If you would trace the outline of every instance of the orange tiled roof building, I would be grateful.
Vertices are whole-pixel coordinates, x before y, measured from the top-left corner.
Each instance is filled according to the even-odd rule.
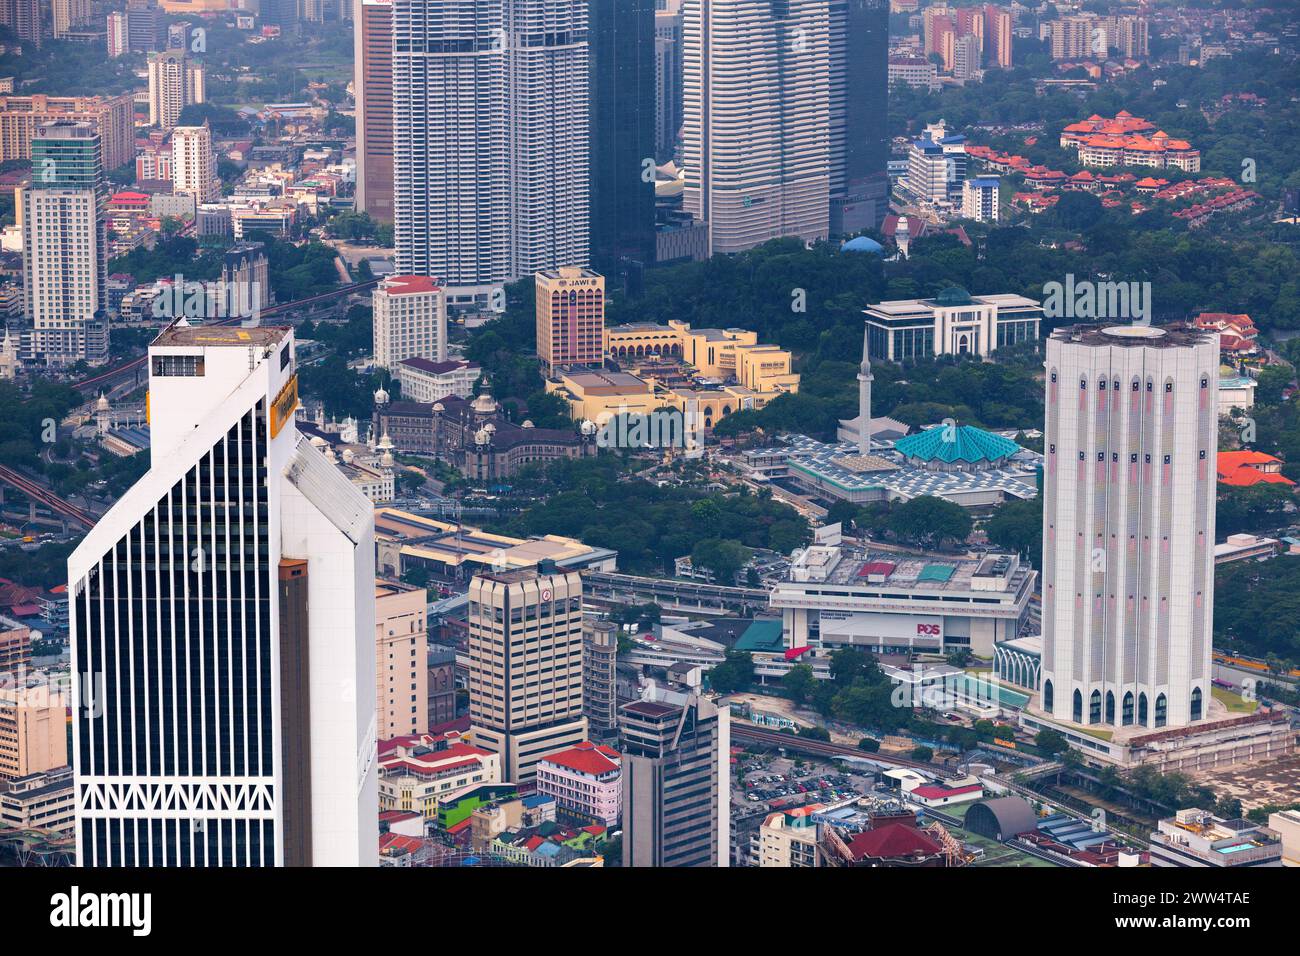
[[[1094,167],[1129,166],[1142,166],[1158,168],[1176,168],[1189,172],[1200,171],[1200,153],[1186,141],[1174,139],[1150,122],[1124,111],[1109,119],[1094,114],[1086,119],[1066,126],[1059,140],[1062,148],[1074,148],[1082,165]]]
[[[1283,462],[1274,456],[1260,452],[1247,450],[1219,452],[1217,458],[1217,476],[1220,483],[1235,487],[1244,487],[1265,483],[1293,486],[1295,483],[1280,473]]]

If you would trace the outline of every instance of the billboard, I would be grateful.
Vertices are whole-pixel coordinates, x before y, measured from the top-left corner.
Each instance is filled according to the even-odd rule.
[[[903,646],[924,649],[937,649],[943,646],[943,618],[939,616],[847,611],[824,609],[819,614],[821,640],[833,643],[846,643],[868,645]]]

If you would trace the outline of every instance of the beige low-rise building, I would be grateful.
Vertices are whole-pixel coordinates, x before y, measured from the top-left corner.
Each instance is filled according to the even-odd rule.
[[[575,421],[587,420],[600,424],[615,416],[633,414],[646,415],[665,404],[656,399],[654,386],[649,382],[625,372],[613,372],[584,369],[560,372],[557,379],[546,381],[546,391],[564,398],[568,402],[571,416]]]
[[[75,824],[75,799],[72,767],[62,766],[8,780],[0,780],[0,827],[10,827],[15,829],[50,831],[71,834]]]
[[[640,323],[612,327],[605,330],[606,354],[620,363],[633,362],[648,356],[684,362],[692,367],[696,377],[724,382],[734,381],[757,392],[798,392],[799,376],[792,371],[792,354],[788,351],[771,344],[759,344],[757,332],[738,328],[720,329],[694,329],[686,322],[671,319],[667,325]]]

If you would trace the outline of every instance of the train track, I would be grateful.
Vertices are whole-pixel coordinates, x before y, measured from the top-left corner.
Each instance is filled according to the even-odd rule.
[[[88,529],[94,526],[97,519],[56,495],[52,492],[10,468],[0,465],[0,482],[10,485],[28,497],[66,519],[82,525]]]
[[[818,756],[839,757],[851,756],[893,766],[908,767],[939,775],[943,769],[933,764],[894,756],[868,752],[850,746],[811,740],[790,734],[762,730],[747,724],[731,723],[731,737],[774,747],[779,747]]]
[[[363,291],[378,284],[378,279],[354,283],[314,296],[272,306],[262,311],[259,318],[264,320],[321,302]],[[148,355],[138,358],[74,384],[74,388],[86,395],[93,397],[96,390],[116,384],[117,380],[131,374],[144,365]],[[245,320],[241,316],[215,320],[207,324],[215,326],[236,325]]]

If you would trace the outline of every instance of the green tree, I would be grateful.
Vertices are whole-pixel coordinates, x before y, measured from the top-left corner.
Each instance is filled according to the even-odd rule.
[[[946,541],[963,542],[969,536],[972,526],[972,518],[966,509],[945,499],[932,496],[918,496],[893,509],[890,516],[889,525],[891,532],[901,540],[928,549],[938,548]]]
[[[1043,752],[1053,756],[1061,754],[1069,750],[1069,746],[1064,736],[1055,730],[1045,728],[1037,733],[1034,744]]]
[[[792,667],[782,679],[782,686],[793,701],[801,704],[805,702],[816,683],[811,666],[804,664],[799,664]]]
[[[727,651],[724,662],[712,668],[708,673],[709,684],[713,690],[720,694],[732,694],[749,688],[753,682],[754,668],[752,657],[749,653],[743,652]]]
[[[1018,553],[1026,558],[1036,567],[1042,567],[1043,506],[1042,497],[1039,495],[1025,500],[1009,499],[998,506],[991,517],[985,523],[984,530],[991,543],[1005,550]]]

